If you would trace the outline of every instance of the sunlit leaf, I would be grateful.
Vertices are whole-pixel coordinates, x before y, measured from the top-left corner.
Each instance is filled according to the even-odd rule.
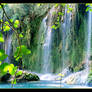
[[[55,7],[58,7],[59,4],[55,4]]]
[[[61,4],[64,8],[65,4],[64,3]]]
[[[38,8],[41,4],[39,4],[41,3],[37,4]]]
[[[51,28],[55,28],[55,24],[54,26],[53,24]]]
[[[2,64],[1,60],[0,62],[0,66]]]
[[[87,7],[86,10],[86,12],[90,10],[90,7]]]
[[[6,74],[7,72],[8,71],[3,69],[7,66],[8,66],[8,63],[4,62],[6,63],[1,64],[0,66],[0,70],[2,74]]]
[[[19,26],[19,20],[15,20],[14,25],[15,28],[18,28]]]
[[[25,45],[21,45],[21,47],[20,46],[19,47],[18,46],[14,55],[15,59],[17,57],[17,59],[21,58],[22,56],[27,55],[31,53],[31,51],[29,49],[27,49],[27,47]],[[21,51],[19,52],[20,48],[21,48]],[[20,55],[18,56],[18,54]],[[17,56],[18,56],[18,57]]]
[[[11,84],[16,84],[16,78],[13,80],[11,80]]]
[[[10,29],[10,27],[6,25],[5,27],[4,25],[4,31],[9,31]]]
[[[18,37],[23,38],[23,35],[21,34],[18,35],[20,36]]]
[[[64,14],[65,13],[59,12],[58,14],[63,16]]]
[[[0,42],[4,42],[4,38],[2,37],[0,37]]]
[[[6,3],[1,3],[1,5],[5,5],[4,6],[8,4]]]
[[[69,9],[68,11],[67,9],[67,13],[70,13]]]
[[[13,21],[13,19],[10,19],[11,24]]]
[[[17,76],[22,74],[22,71],[21,70],[17,72],[16,75]]]

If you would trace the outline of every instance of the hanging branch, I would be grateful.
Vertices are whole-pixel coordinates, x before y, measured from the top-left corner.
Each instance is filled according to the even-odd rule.
[[[18,54],[16,58],[18,57],[20,52],[21,52],[21,43],[18,31],[13,28],[13,23],[11,23],[11,22],[5,11],[5,10],[2,4],[0,2],[0,4],[2,8],[3,12],[5,15],[7,19],[10,24],[8,25],[16,34],[18,41],[19,46],[20,46]],[[1,21],[1,23],[2,23],[2,22]]]

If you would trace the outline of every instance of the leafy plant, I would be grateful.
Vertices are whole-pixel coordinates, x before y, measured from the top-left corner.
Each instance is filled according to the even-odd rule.
[[[14,31],[17,37],[18,42],[19,46],[18,46],[14,55],[14,56],[17,62],[19,60],[17,59],[24,57],[22,56],[27,55],[31,53],[32,52],[28,49],[27,48],[25,45],[21,45],[21,43],[20,38],[24,38],[23,37],[22,33],[18,33],[17,29],[20,27],[20,21],[18,20],[13,21],[13,19],[10,19],[7,15],[6,10],[5,12],[4,6],[8,4],[2,3],[0,3],[0,8],[2,9],[3,13],[3,18],[5,16],[7,19],[7,21],[4,21],[2,17],[2,19],[0,19],[0,23],[3,25],[0,27],[1,30],[5,32],[10,30],[11,29]],[[15,64],[9,64],[5,62],[3,64],[2,60],[3,62],[8,56],[8,55],[4,53],[6,52],[2,49],[0,49],[0,73],[2,74],[6,74],[8,72],[11,76],[17,76],[22,74],[22,71],[18,71],[18,67],[16,66],[13,65]],[[3,43],[4,41],[3,34],[4,33],[0,32],[0,42]],[[11,84],[16,84],[16,77],[14,77],[12,81],[11,80]]]

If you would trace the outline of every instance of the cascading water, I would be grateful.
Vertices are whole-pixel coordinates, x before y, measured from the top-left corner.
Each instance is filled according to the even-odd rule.
[[[67,6],[66,4],[65,9],[64,21],[65,22],[61,23],[61,28],[63,29],[62,32],[62,53],[61,51],[62,56],[61,60],[62,64],[62,70],[63,74],[64,72],[67,67],[69,63],[68,60],[69,62],[68,58],[69,59],[68,55],[69,57],[68,53],[69,55],[68,50],[68,46],[70,45],[70,41],[69,37],[71,26],[71,12],[67,13],[68,9],[67,10]],[[67,69],[66,73],[68,71]]]
[[[51,18],[50,19],[48,22],[49,22],[46,30],[45,41],[43,45],[43,71],[44,71],[44,73],[48,73],[51,72],[51,69],[50,68],[51,68],[50,61],[51,61]],[[50,15],[51,15],[51,12],[50,12]],[[50,17],[51,17],[51,16]]]
[[[57,12],[59,10],[54,8],[56,7],[52,7],[49,12],[43,20],[41,24],[39,36],[40,37],[39,40],[38,45],[39,43],[38,50],[39,50],[38,53],[39,51],[38,56],[38,60],[40,61],[37,61],[41,64],[41,68],[39,69],[43,70],[40,72],[44,74],[40,76],[40,79],[44,80],[44,79],[48,80],[52,80],[55,78],[52,78],[53,76],[56,77],[52,74],[53,70],[53,63],[52,65],[53,62],[51,58],[52,58],[51,53],[52,47],[51,49],[52,41],[52,28],[53,16],[53,12]]]
[[[57,11],[55,9],[55,7],[52,7],[49,12],[43,20],[41,24],[40,33],[39,35],[41,35],[39,36],[43,38],[39,38],[41,44],[41,41],[42,43],[42,45],[40,45],[38,49],[41,51],[38,51],[42,53],[39,53],[39,58],[38,59],[39,61],[37,62],[42,61],[41,64],[42,65],[41,68],[42,72],[40,73],[46,73],[44,74],[48,73],[52,73],[53,68],[52,70],[53,65],[52,67],[51,62],[52,64],[51,57],[51,51],[52,37],[52,27],[51,29],[52,25],[53,17],[53,12]],[[45,39],[43,41],[40,40]]]
[[[62,83],[76,84],[78,84],[81,85],[79,84],[83,85],[81,84],[86,85],[87,84],[87,80],[89,72],[89,62],[90,64],[89,60],[90,56],[91,44],[91,30],[92,32],[91,27],[92,29],[91,25],[92,17],[92,12],[89,11],[88,14],[88,19],[87,32],[86,37],[87,35],[87,44],[86,42],[87,49],[85,61],[85,69],[81,71],[74,73],[73,73],[67,77],[63,80],[62,79]]]
[[[5,62],[9,63],[10,61],[9,57],[10,55],[11,47],[12,37],[11,39],[12,35],[12,31],[10,29],[9,33],[6,38],[5,43],[5,51],[8,56],[5,60]]]
[[[91,44],[91,34],[92,28],[91,30],[92,26],[91,28],[92,15],[92,12],[89,11],[88,16],[88,37],[87,35],[88,39],[87,38],[88,42],[87,40],[87,46],[86,59],[86,66],[85,67],[89,73],[89,60],[90,56]]]

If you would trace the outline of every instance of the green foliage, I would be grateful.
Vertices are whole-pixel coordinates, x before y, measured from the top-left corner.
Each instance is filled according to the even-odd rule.
[[[12,80],[11,83],[12,84],[16,84],[16,78]]]
[[[41,4],[39,3],[37,4],[38,8]]]
[[[20,75],[22,74],[22,71],[19,71],[17,72],[18,69],[16,65],[15,67],[14,64],[2,63],[2,61],[6,59],[8,55],[4,53],[6,52],[2,49],[0,49],[0,74],[4,75],[5,74],[8,72],[9,74],[13,76]],[[5,10],[4,11],[4,7],[6,4],[5,3],[1,3],[0,8],[2,8],[4,15],[7,19],[7,21],[2,21],[4,20],[0,19],[0,22],[3,26],[0,27],[1,30],[5,32],[10,30],[10,28],[14,29],[14,30],[12,31],[16,31],[18,36],[19,36],[18,39],[18,40],[24,36],[22,34],[18,34],[17,30],[16,30],[13,28],[19,28],[20,23],[19,20],[17,20],[13,21],[13,19],[9,19]],[[17,52],[16,50],[15,56],[15,58],[18,53],[20,55],[18,56],[19,58],[23,56],[24,55],[30,54],[32,52],[28,50],[26,46],[22,45],[21,44],[21,49],[19,45],[19,47],[17,47]],[[0,32],[0,42],[4,42],[3,34]],[[11,84],[16,84],[16,78],[14,78],[11,82]]]
[[[22,75],[22,71],[21,70],[17,72],[16,74],[17,75],[15,76]]]
[[[68,8],[67,13],[68,13],[72,12],[73,8],[71,8],[67,3],[67,10]]]
[[[54,25],[53,24],[51,28],[56,29],[56,26]]]
[[[18,35],[20,36],[18,37],[23,38],[23,35],[21,34]]]
[[[0,42],[4,42],[3,34],[0,32]]]
[[[10,27],[6,25],[5,27],[4,25],[4,31],[9,31],[10,29]]]
[[[92,4],[90,3],[86,3],[87,9],[86,7],[86,12],[89,11],[91,11],[92,13]]]
[[[15,20],[14,25],[15,28],[18,28],[19,26],[19,20]]]
[[[55,4],[55,8],[59,6],[59,4]]]
[[[0,66],[0,70],[2,74],[6,74],[8,71],[11,75],[15,75],[15,74],[17,70],[17,67],[12,64],[9,64],[5,62],[6,63],[1,64]]]
[[[2,61],[6,59],[8,55],[4,53],[6,52],[2,49],[0,49],[0,61]]]
[[[17,62],[19,60],[19,58],[22,58],[24,55],[27,55],[31,53],[31,51],[29,49],[27,49],[27,47],[25,45],[22,45],[17,47],[16,52],[14,53],[14,56],[16,58]],[[22,49],[20,50],[20,49]],[[20,52],[19,52],[20,51]]]

